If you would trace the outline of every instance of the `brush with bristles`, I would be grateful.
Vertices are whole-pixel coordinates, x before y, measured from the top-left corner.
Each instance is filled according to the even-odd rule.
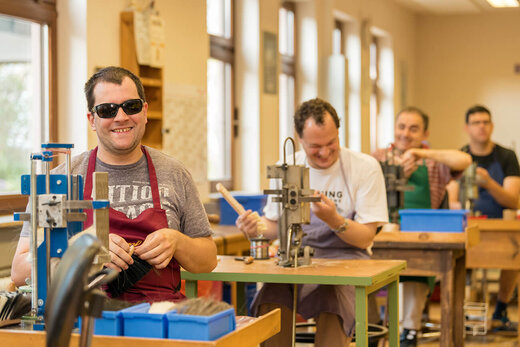
[[[232,208],[236,211],[239,216],[245,213],[245,209],[230,193],[221,183],[217,183],[216,188],[222,195]],[[262,220],[256,211],[252,212],[250,216],[255,219],[256,219],[257,223],[257,236],[262,237],[267,228],[265,224]],[[248,235],[245,236],[249,239]]]
[[[129,254],[132,258],[134,262],[128,266],[128,269],[122,270],[116,278],[112,282],[108,283],[107,291],[111,294],[112,297],[116,298],[123,294],[127,290],[136,284],[140,280],[152,269],[152,265],[137,256],[133,254],[134,250],[134,245],[130,246]]]
[[[0,327],[10,325],[16,324],[20,322],[20,318],[31,311],[31,295],[17,292],[0,291]]]

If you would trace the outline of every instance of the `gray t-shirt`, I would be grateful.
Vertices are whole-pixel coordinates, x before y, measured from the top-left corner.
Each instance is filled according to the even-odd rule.
[[[177,160],[155,149],[146,147],[154,165],[157,176],[161,206],[166,212],[169,228],[178,230],[190,237],[205,237],[212,234],[208,219],[192,177],[185,167]],[[153,208],[153,203],[146,158],[144,154],[139,161],[133,164],[117,166],[104,163],[97,158],[96,163],[96,172],[108,172],[109,197],[110,207],[125,214],[129,219],[134,219],[147,208]],[[91,150],[72,158],[71,173],[82,175],[85,179]],[[20,236],[28,237],[31,228],[30,223],[25,222]],[[52,173],[65,174],[65,166],[62,164],[52,171]]]

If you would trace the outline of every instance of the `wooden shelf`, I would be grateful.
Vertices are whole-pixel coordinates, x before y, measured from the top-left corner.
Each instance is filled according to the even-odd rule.
[[[162,120],[162,112],[160,111],[154,111],[148,110],[148,111],[147,115],[149,120],[153,119],[154,120]]]
[[[120,13],[120,62],[121,66],[131,71],[141,79],[144,89],[145,97],[148,104],[148,122],[145,133],[142,140],[142,144],[158,149],[162,149],[163,107],[163,69],[146,65],[138,64],[134,30],[134,13],[130,11],[125,11]]]

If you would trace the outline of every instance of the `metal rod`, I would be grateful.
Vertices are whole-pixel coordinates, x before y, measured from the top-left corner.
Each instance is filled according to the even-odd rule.
[[[296,334],[296,317],[298,293],[298,284],[294,282],[293,287],[293,303],[292,322],[292,346],[294,347],[295,346]]]
[[[67,200],[71,200],[72,198],[72,192],[71,173],[71,153],[69,149],[66,154],[66,162],[67,182]]]
[[[51,233],[50,228],[46,227],[45,229],[45,235],[44,237],[46,249],[46,262],[47,284],[47,292],[50,288],[51,278],[51,271],[50,260],[51,256],[50,233]],[[45,175],[45,193],[50,195],[50,165],[48,161],[44,161]]]
[[[82,316],[82,321],[81,332],[79,342],[79,347],[90,347],[91,345],[94,319],[92,317],[85,315],[86,316]]]
[[[286,144],[289,140],[292,144],[293,150],[293,165],[296,165],[295,152],[295,144],[294,140],[291,137],[287,137],[284,142],[283,147],[283,159],[284,157],[283,163],[285,164],[287,163],[286,158]]]
[[[37,284],[38,280],[37,269],[37,225],[38,227],[37,218],[37,184],[36,165],[36,161],[31,155],[31,171],[30,188],[31,210],[31,226],[32,228],[30,236],[31,256],[31,285],[32,289],[31,296],[32,301],[31,306],[31,315],[35,317],[38,311],[38,293]]]

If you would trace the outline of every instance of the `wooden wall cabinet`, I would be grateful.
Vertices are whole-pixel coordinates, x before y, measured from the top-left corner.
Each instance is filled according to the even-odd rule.
[[[131,10],[120,13],[120,62],[121,66],[129,70],[138,76],[143,83],[146,100],[148,104],[148,121],[142,143],[153,148],[162,149],[163,137],[162,133],[163,125],[163,69],[146,65],[138,64],[134,30],[134,14]]]

